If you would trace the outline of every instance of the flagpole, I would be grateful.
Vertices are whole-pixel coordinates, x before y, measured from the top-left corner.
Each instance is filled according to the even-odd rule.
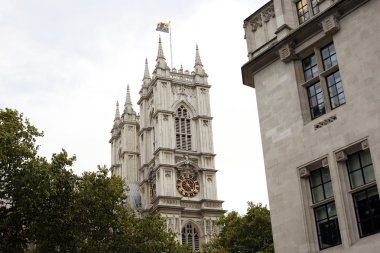
[[[172,49],[172,43],[171,34],[172,28],[171,21],[169,21],[169,28],[170,42],[170,48],[171,62],[171,69],[173,68],[173,64]]]

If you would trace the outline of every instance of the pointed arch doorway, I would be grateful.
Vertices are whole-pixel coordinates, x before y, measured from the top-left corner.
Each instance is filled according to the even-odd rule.
[[[195,226],[191,223],[189,223],[183,227],[182,230],[182,244],[188,244],[190,247],[194,252],[198,252],[200,251],[199,240],[199,235],[198,231]]]

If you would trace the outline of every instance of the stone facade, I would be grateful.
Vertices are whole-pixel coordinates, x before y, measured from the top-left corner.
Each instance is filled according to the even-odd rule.
[[[258,108],[275,248],[276,253],[317,252],[361,252],[372,253],[379,252],[380,242],[380,203],[379,198],[380,164],[380,35],[377,31],[380,24],[378,13],[380,1],[344,0],[306,1],[272,0],[244,21],[249,60],[242,68],[243,84],[255,88]],[[265,24],[264,17],[272,8],[274,12]],[[305,11],[309,12],[308,16],[304,15]],[[318,8],[313,12],[312,7]]]
[[[208,77],[203,67],[197,45],[194,69],[191,73],[187,70],[171,68],[167,66],[160,38],[155,69],[151,78],[148,68],[147,60],[138,103],[141,115],[137,116],[133,109],[128,88],[124,112],[121,116],[117,107],[111,141],[111,170],[113,175],[121,176],[126,181],[126,191],[129,197],[129,205],[147,212],[159,212],[167,223],[167,228],[176,233],[178,241],[190,244],[194,251],[199,251],[202,244],[207,242],[219,231],[215,221],[225,212],[222,207],[223,201],[218,200],[216,178],[212,132],[212,120],[210,106]]]

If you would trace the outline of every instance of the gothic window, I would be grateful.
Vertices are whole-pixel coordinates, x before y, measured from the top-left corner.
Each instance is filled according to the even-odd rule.
[[[193,251],[198,252],[199,252],[200,249],[199,244],[199,236],[198,232],[194,226],[190,223],[188,223],[182,230],[182,244],[188,244]]]
[[[316,169],[310,172],[310,185],[314,207],[314,213],[319,245],[320,249],[324,249],[341,244],[341,239],[338,220],[335,205],[330,174],[328,167],[321,167],[323,168]]]
[[[191,146],[191,142],[192,134],[191,136],[190,116],[187,110],[184,106],[180,106],[177,110],[176,116],[175,118],[176,140],[176,145],[177,149],[188,150],[190,151],[192,147]]]

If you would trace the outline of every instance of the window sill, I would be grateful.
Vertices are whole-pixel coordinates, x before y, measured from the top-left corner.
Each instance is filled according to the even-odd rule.
[[[313,208],[321,206],[334,201],[334,197],[331,197],[329,198],[313,204],[310,204],[310,207]]]
[[[376,185],[376,181],[377,180],[373,181],[364,185],[357,187],[348,191],[351,194],[355,193],[360,191],[371,187]]]
[[[319,75],[318,75],[314,77],[305,82],[300,84],[302,86],[305,88],[306,88],[311,85],[319,81]]]
[[[320,77],[321,76],[325,77],[337,71],[338,69],[339,71],[339,65],[337,64],[324,71],[320,73]]]

